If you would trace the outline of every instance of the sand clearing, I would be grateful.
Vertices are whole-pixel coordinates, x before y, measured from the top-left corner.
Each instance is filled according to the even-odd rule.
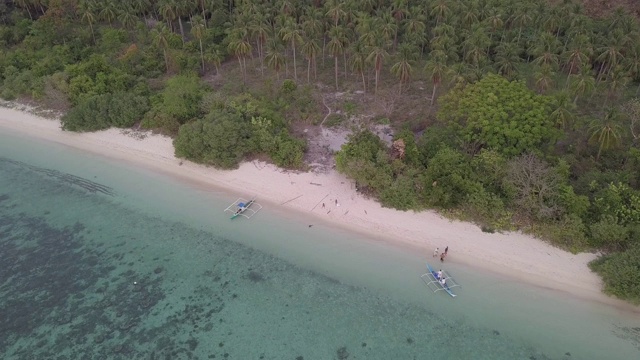
[[[164,136],[118,129],[111,129],[94,133],[74,133],[61,131],[59,120],[45,119],[30,113],[24,108],[17,110],[0,107],[0,128],[51,141],[133,163],[186,179],[226,189],[247,196],[259,193],[260,203],[278,206],[353,230],[407,246],[424,253],[427,261],[440,261],[432,257],[433,250],[438,246],[442,252],[447,245],[450,253],[445,262],[460,262],[479,268],[509,275],[531,284],[563,291],[582,298],[630,308],[634,308],[601,294],[601,280],[587,268],[587,263],[596,257],[592,254],[573,254],[553,247],[536,238],[518,233],[493,234],[483,233],[476,225],[446,219],[431,211],[416,213],[382,208],[379,204],[360,195],[351,181],[335,171],[301,173],[284,171],[272,165],[260,162],[243,163],[239,169],[231,171],[217,170],[175,158],[171,139]]]

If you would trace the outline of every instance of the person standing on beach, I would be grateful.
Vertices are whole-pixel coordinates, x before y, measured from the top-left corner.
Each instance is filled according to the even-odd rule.
[[[439,252],[439,248],[437,246],[433,253],[433,257],[437,257]]]
[[[444,252],[445,256],[448,254],[448,246],[446,247]]]
[[[444,262],[445,255],[444,251],[442,254],[441,252],[440,258],[441,262]]]

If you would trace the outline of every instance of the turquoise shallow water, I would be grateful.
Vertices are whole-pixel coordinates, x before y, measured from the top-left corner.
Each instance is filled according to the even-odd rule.
[[[3,133],[0,139],[0,359],[479,359],[636,359],[640,357],[640,320],[638,316],[524,284],[450,261],[447,268],[463,286],[456,299],[429,292],[418,278],[424,269],[424,254],[337,229],[269,205],[252,220],[239,219],[232,221],[221,211],[236,197],[218,190],[179,182],[164,176],[61,146]]]

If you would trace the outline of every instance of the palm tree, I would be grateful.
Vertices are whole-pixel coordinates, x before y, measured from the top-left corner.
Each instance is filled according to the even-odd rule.
[[[348,15],[344,9],[344,2],[340,0],[327,0],[324,5],[326,9],[326,14],[333,22],[333,27],[338,26],[339,21],[344,18]]]
[[[378,35],[382,35],[387,43],[392,44],[391,40],[396,36],[398,30],[398,26],[396,23],[394,18],[388,13],[384,13],[380,21],[379,31]]]
[[[621,50],[626,46],[624,39],[625,39],[624,34],[622,34],[617,30],[612,34],[610,34],[610,40],[603,46],[598,49],[598,56],[596,60],[602,64],[598,76],[598,81],[604,77],[608,76],[610,71],[617,66],[624,57]]]
[[[281,69],[285,63],[285,59],[283,55],[283,51],[284,47],[281,42],[277,39],[270,39],[267,44],[267,50],[266,54],[265,59],[270,67],[276,71],[277,77],[279,83],[279,73]]]
[[[564,91],[559,93],[554,96],[553,109],[550,115],[551,118],[559,128],[563,129],[567,128],[568,125],[572,123],[575,118],[575,114],[576,106],[571,100],[570,94]]]
[[[379,41],[375,45],[370,47],[369,54],[366,60],[374,65],[375,73],[375,94],[377,94],[379,78],[380,72],[384,65],[384,61],[388,55],[387,51],[385,49],[386,47],[383,40],[379,38]]]
[[[324,28],[323,13],[317,8],[310,7],[306,9],[305,15],[302,18],[302,30],[309,36],[317,36],[323,33]]]
[[[344,28],[340,26],[333,26],[330,30],[329,34],[330,40],[327,46],[330,52],[334,56],[335,72],[335,80],[336,90],[338,90],[338,56],[344,52],[344,45],[346,40],[346,36],[344,32]]]
[[[127,3],[127,4],[122,6],[118,11],[118,19],[123,26],[130,29],[133,28],[138,20],[138,18],[135,14],[135,12],[131,5]]]
[[[520,6],[516,9],[511,19],[513,25],[518,27],[518,34],[517,38],[516,43],[520,43],[522,32],[523,29],[529,27],[533,21],[532,9],[524,4],[520,4]]]
[[[486,30],[483,26],[478,25],[473,28],[471,33],[463,43],[464,57],[468,63],[477,67],[478,68],[482,67],[487,59],[487,51],[491,45],[491,38],[487,35]]]
[[[356,23],[355,30],[358,36],[358,40],[367,46],[370,46],[374,44],[376,39],[377,33],[375,30],[376,28],[376,23],[375,19],[368,14],[360,12],[356,19]]]
[[[79,2],[78,6],[81,16],[81,20],[87,22],[90,28],[94,44],[96,43],[95,36],[93,28],[93,24],[96,20],[95,14],[96,8],[95,2],[88,0],[83,0]]]
[[[621,120],[623,115],[615,108],[611,107],[606,110],[605,116],[601,119],[594,119],[591,123],[589,130],[590,135],[589,143],[598,144],[598,152],[596,158],[598,161],[602,150],[606,150],[617,146],[621,138],[622,127],[620,125]]]
[[[131,7],[138,16],[143,16],[146,20],[146,15],[152,8],[151,4],[149,0],[130,0]]]
[[[497,33],[503,27],[504,23],[501,11],[497,8],[494,7],[489,10],[488,17],[484,20],[490,27],[493,34]],[[505,33],[501,31],[503,34]]]
[[[472,25],[478,23],[479,19],[478,20],[477,4],[476,2],[469,4],[463,4],[463,8],[461,10],[460,22],[467,28],[471,28]]]
[[[100,18],[103,20],[108,21],[110,25],[111,25],[114,19],[116,18],[117,14],[117,7],[116,3],[112,0],[107,0],[101,4],[102,8],[102,9],[99,14]]]
[[[304,41],[300,49],[307,59],[308,64],[307,73],[307,78],[308,84],[310,81],[310,72],[312,66],[314,70],[314,78],[318,77],[317,76],[317,72],[316,57],[320,53],[321,49],[319,45],[318,40],[314,38],[307,38],[305,42]]]
[[[431,6],[430,13],[431,16],[436,19],[436,26],[450,15],[452,9],[448,6],[452,3],[447,0],[438,0],[433,2]]]
[[[495,66],[498,73],[511,80],[518,74],[517,66],[521,61],[519,54],[520,49],[516,44],[512,43],[502,43],[496,47]]]
[[[591,68],[589,64],[582,64],[580,73],[573,75],[574,74],[569,75],[570,77],[569,83],[569,87],[575,97],[573,102],[576,104],[579,97],[584,96],[590,94],[595,90],[596,82],[595,78],[592,74]]]
[[[441,83],[443,78],[447,72],[447,68],[446,63],[443,59],[437,56],[432,56],[430,60],[426,64],[424,70],[430,78],[432,82],[433,86],[431,98],[431,105],[433,105],[437,95],[437,90]]]
[[[640,77],[640,43],[636,43],[630,50],[628,55],[625,60],[626,68],[632,78],[637,81]],[[636,97],[640,89],[640,83],[636,91]]]
[[[463,85],[471,82],[472,75],[471,72],[472,70],[468,64],[464,62],[459,62],[450,66],[446,72],[451,75],[451,84],[458,85]],[[432,76],[432,82],[433,80],[433,74]]]
[[[534,74],[534,78],[536,87],[540,93],[544,93],[553,86],[553,78],[555,73],[550,65],[545,64],[537,66],[537,70]]]
[[[194,37],[194,38],[198,40],[200,49],[201,56],[202,70],[204,74],[205,70],[205,65],[203,45],[202,40],[206,31],[204,19],[198,15],[197,15],[192,18],[191,25],[191,33]]]
[[[246,83],[246,57],[251,53],[252,49],[251,43],[247,39],[247,31],[244,29],[234,29],[230,35],[230,40],[228,46],[229,50],[236,55],[240,65],[241,70],[243,74],[243,83]]]
[[[169,58],[168,54],[169,46],[169,40],[171,36],[171,33],[167,26],[160,22],[152,31],[153,43],[161,49],[163,50],[164,57],[167,74],[169,71]]]
[[[610,101],[616,99],[622,90],[626,88],[627,85],[630,81],[627,71],[621,66],[618,66],[612,70],[607,80],[608,88],[608,97]]]
[[[550,10],[545,11],[546,16],[543,19],[543,27],[547,32],[551,33],[555,33],[554,38],[558,39],[560,31],[562,27],[563,17],[560,13],[559,7],[555,7]]]
[[[296,51],[296,43],[302,42],[302,37],[301,32],[297,23],[293,18],[287,18],[286,22],[280,31],[280,35],[284,41],[290,43],[293,51],[293,57],[294,65],[293,63],[294,71],[294,78],[297,82],[297,74]]]
[[[558,39],[548,32],[543,32],[533,46],[531,51],[536,58],[534,60],[534,64],[543,67],[548,67],[553,70],[557,69],[559,58],[557,54],[561,45]]]
[[[178,11],[178,3],[173,0],[161,0],[157,3],[157,7],[160,14],[164,19],[167,23],[169,27],[173,30],[173,22],[179,18]],[[181,22],[180,25],[181,27]]]
[[[588,63],[593,53],[593,49],[589,39],[586,35],[578,35],[573,38],[567,50],[561,55],[564,61],[565,67],[568,67],[567,86],[568,88],[569,78],[575,71],[580,71],[580,65],[583,64]]]
[[[260,60],[260,64],[261,76],[264,76],[264,45],[270,35],[272,28],[267,19],[265,15],[261,13],[256,13],[252,18],[249,28],[250,32],[255,39],[258,52],[258,56]]]
[[[361,76],[363,84],[363,90],[366,94],[366,82],[364,74],[364,71],[366,67],[366,62],[367,54],[366,52],[367,48],[366,44],[361,41],[357,41],[352,45],[351,54],[352,54],[349,59],[349,63],[352,70],[358,72]]]
[[[408,7],[407,0],[393,0],[390,9],[393,17],[396,21],[396,23],[393,46],[395,51],[398,41],[398,29],[400,28],[401,24],[407,17],[409,13]]]
[[[402,84],[408,82],[411,76],[413,70],[413,66],[412,64],[416,57],[417,50],[414,46],[409,44],[403,43],[399,49],[399,57],[398,61],[390,69],[392,73],[399,77],[400,81],[400,88],[399,93],[402,93]]]
[[[222,55],[220,50],[216,47],[217,48],[212,48],[207,51],[205,55],[205,60],[210,63],[214,63],[213,64],[216,70],[216,74],[217,76],[220,72],[220,67],[222,60]]]

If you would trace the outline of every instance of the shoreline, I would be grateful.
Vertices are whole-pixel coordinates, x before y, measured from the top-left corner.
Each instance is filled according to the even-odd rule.
[[[59,120],[43,118],[32,113],[33,109],[24,106],[20,109],[12,109],[0,104],[0,128],[29,137],[57,143],[142,167],[207,188],[213,187],[247,196],[258,193],[261,202],[306,218],[312,217],[326,224],[366,235],[423,253],[426,261],[436,260],[431,255],[437,246],[441,251],[448,246],[450,250],[447,262],[461,263],[479,269],[500,274],[534,286],[550,289],[583,299],[612,306],[621,310],[640,314],[639,307],[608,296],[601,292],[602,282],[596,274],[591,272],[587,265],[597,255],[587,253],[573,254],[552,246],[531,236],[512,232],[490,234],[484,233],[475,224],[446,219],[433,211],[405,212],[382,207],[376,202],[357,193],[352,182],[334,170],[324,173],[306,173],[285,171],[270,164],[256,161],[242,163],[237,170],[219,170],[176,158],[171,138],[160,135],[123,129],[111,129],[93,133],[75,133],[61,131]]]

